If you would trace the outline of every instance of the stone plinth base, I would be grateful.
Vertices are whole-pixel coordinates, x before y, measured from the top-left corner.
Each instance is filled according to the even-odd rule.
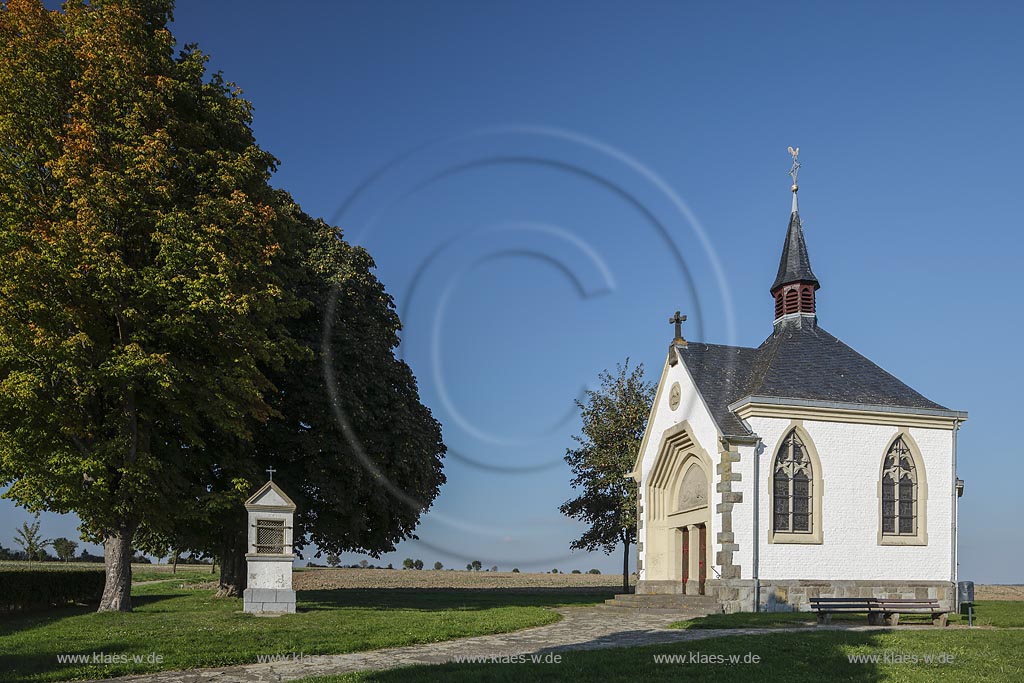
[[[840,580],[822,581],[818,580],[775,579],[761,581],[760,602],[762,611],[776,612],[781,611],[806,611],[810,609],[808,599],[817,597],[907,599],[937,599],[944,609],[954,609],[955,595],[955,585],[948,581],[870,580]],[[749,611],[750,606],[742,608]]]
[[[250,613],[296,613],[296,595],[294,590],[286,589],[258,588],[247,588],[244,592],[244,611]]]
[[[753,580],[733,579],[715,579],[707,582],[706,592],[715,597],[721,606],[723,612],[729,613],[753,611],[754,597],[754,584]]]
[[[809,599],[817,597],[860,598],[872,597],[891,599],[937,599],[944,609],[954,609],[955,585],[948,581],[850,580],[761,579],[759,612],[810,611]],[[750,579],[711,579],[706,582],[705,594],[715,599],[726,613],[754,611],[754,582]],[[679,594],[683,592],[682,582],[678,581],[653,581],[641,580],[636,587],[636,595],[654,595]]]

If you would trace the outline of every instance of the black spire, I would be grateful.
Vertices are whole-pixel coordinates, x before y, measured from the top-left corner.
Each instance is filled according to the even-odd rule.
[[[811,268],[799,213],[794,210],[791,214],[786,238],[783,249],[777,276],[770,290],[773,295],[779,287],[785,285],[800,282],[813,284],[815,290],[819,289],[820,285]]]

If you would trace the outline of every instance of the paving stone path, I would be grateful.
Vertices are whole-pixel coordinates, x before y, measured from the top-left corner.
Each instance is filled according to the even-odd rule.
[[[109,679],[118,683],[260,683],[286,681],[313,676],[325,676],[364,670],[376,670],[420,664],[437,664],[470,657],[505,657],[519,655],[684,642],[723,636],[751,635],[777,633],[782,629],[760,628],[691,630],[668,629],[668,625],[685,617],[678,614],[615,611],[597,607],[567,607],[555,609],[565,618],[553,624],[502,634],[470,637],[441,642],[337,655],[308,656],[271,663],[240,665],[220,668],[165,672]],[[822,629],[859,631],[883,630],[887,627],[833,625],[783,629],[789,632]]]

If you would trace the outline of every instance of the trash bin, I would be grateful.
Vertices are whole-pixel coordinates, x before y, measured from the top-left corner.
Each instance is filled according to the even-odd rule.
[[[965,605],[969,621],[969,626],[973,626],[973,615],[974,589],[974,581],[960,581],[957,585],[957,602],[960,607],[959,612],[963,613]]]

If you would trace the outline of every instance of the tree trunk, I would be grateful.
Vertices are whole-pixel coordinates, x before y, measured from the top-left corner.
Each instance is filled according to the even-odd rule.
[[[220,576],[217,597],[242,597],[244,591],[247,586],[247,564],[245,556],[247,545],[247,538],[244,520],[236,529],[226,532],[222,538],[220,550]]]
[[[172,573],[172,574],[176,574],[178,559],[179,552],[178,549],[173,549]]]
[[[629,549],[630,545],[627,539],[623,539],[624,548],[623,553],[623,592],[628,594],[630,592],[629,587]]]
[[[115,611],[128,612],[132,611],[131,598],[131,572],[132,544],[134,529],[130,527],[124,527],[105,535],[104,542],[105,584],[98,611]]]

